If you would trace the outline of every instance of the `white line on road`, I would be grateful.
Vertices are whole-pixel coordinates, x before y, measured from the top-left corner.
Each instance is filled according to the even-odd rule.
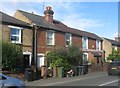
[[[115,80],[113,81],[112,81],[99,85],[100,86],[104,86],[118,81],[120,80]]]

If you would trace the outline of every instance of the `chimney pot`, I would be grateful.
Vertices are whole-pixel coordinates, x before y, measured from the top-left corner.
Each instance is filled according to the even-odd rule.
[[[46,10],[52,10],[52,7],[48,6],[47,5]]]
[[[47,6],[45,11],[44,12],[45,16],[45,20],[50,23],[53,23],[53,17],[54,11],[53,13],[52,7],[48,6]]]

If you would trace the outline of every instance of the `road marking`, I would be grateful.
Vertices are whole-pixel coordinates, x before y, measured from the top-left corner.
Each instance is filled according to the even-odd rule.
[[[104,86],[118,81],[120,80],[115,80],[113,81],[112,81],[99,85],[100,86]]]
[[[102,77],[106,76],[104,75],[100,76],[97,76],[84,78],[75,79],[66,81],[58,82],[50,83],[42,85],[43,86],[49,86],[61,84],[66,83],[78,81],[83,80],[95,78]]]

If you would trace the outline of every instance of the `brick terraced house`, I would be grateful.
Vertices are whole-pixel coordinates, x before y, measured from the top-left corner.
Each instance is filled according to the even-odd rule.
[[[100,37],[93,33],[88,33],[90,32],[83,31],[73,28],[71,28],[61,22],[57,20],[53,19],[53,15],[54,13],[51,7],[49,5],[44,12],[45,16],[40,16],[33,13],[25,12],[26,11],[17,10],[14,16],[16,18],[20,20],[30,24],[31,25],[35,24],[38,28],[37,33],[37,56],[38,54],[37,61],[37,66],[40,67],[43,65],[45,65],[45,55],[50,51],[55,48],[63,47],[67,47],[72,44],[75,45],[79,46],[79,48],[81,48],[83,52],[83,59],[88,61],[90,63],[94,63],[98,65],[96,66],[101,66],[102,62],[104,58],[104,54],[102,44],[102,39]],[[29,36],[31,39],[32,37],[31,31],[27,31],[23,36]],[[27,42],[28,40],[28,45],[31,44],[32,40],[30,39],[26,39],[25,41]],[[24,55],[27,55],[27,50],[26,52],[25,50],[26,54]],[[28,54],[28,56],[30,52],[31,53],[30,51]]]
[[[1,22],[0,29],[0,42],[3,41],[14,43],[19,46],[22,46],[23,50],[23,54],[31,54],[32,50],[32,41],[31,43],[32,39],[31,34],[28,34],[33,32],[32,31],[32,30],[29,29],[33,28],[27,23],[19,20],[6,14],[2,12],[0,12],[0,18],[1,16],[0,21]],[[31,63],[30,59],[31,61],[31,56],[27,57],[28,56],[24,56],[24,64],[28,64]],[[26,59],[29,58],[30,60]],[[28,32],[29,30],[29,33]]]
[[[103,48],[105,52],[105,59],[107,62],[107,57],[110,56],[108,55],[112,53],[112,51],[113,47],[115,50],[120,50],[120,40],[119,42],[120,38],[118,37],[116,37],[115,40],[110,39],[106,38],[103,38]]]

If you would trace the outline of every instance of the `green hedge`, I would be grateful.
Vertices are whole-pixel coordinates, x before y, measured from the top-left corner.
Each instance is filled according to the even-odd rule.
[[[15,68],[21,67],[22,63],[21,65],[21,60],[20,60],[22,57],[22,50],[21,46],[17,45],[16,45],[12,43],[4,42],[3,40],[2,45],[2,68],[4,69],[8,69],[14,71],[17,69]]]

